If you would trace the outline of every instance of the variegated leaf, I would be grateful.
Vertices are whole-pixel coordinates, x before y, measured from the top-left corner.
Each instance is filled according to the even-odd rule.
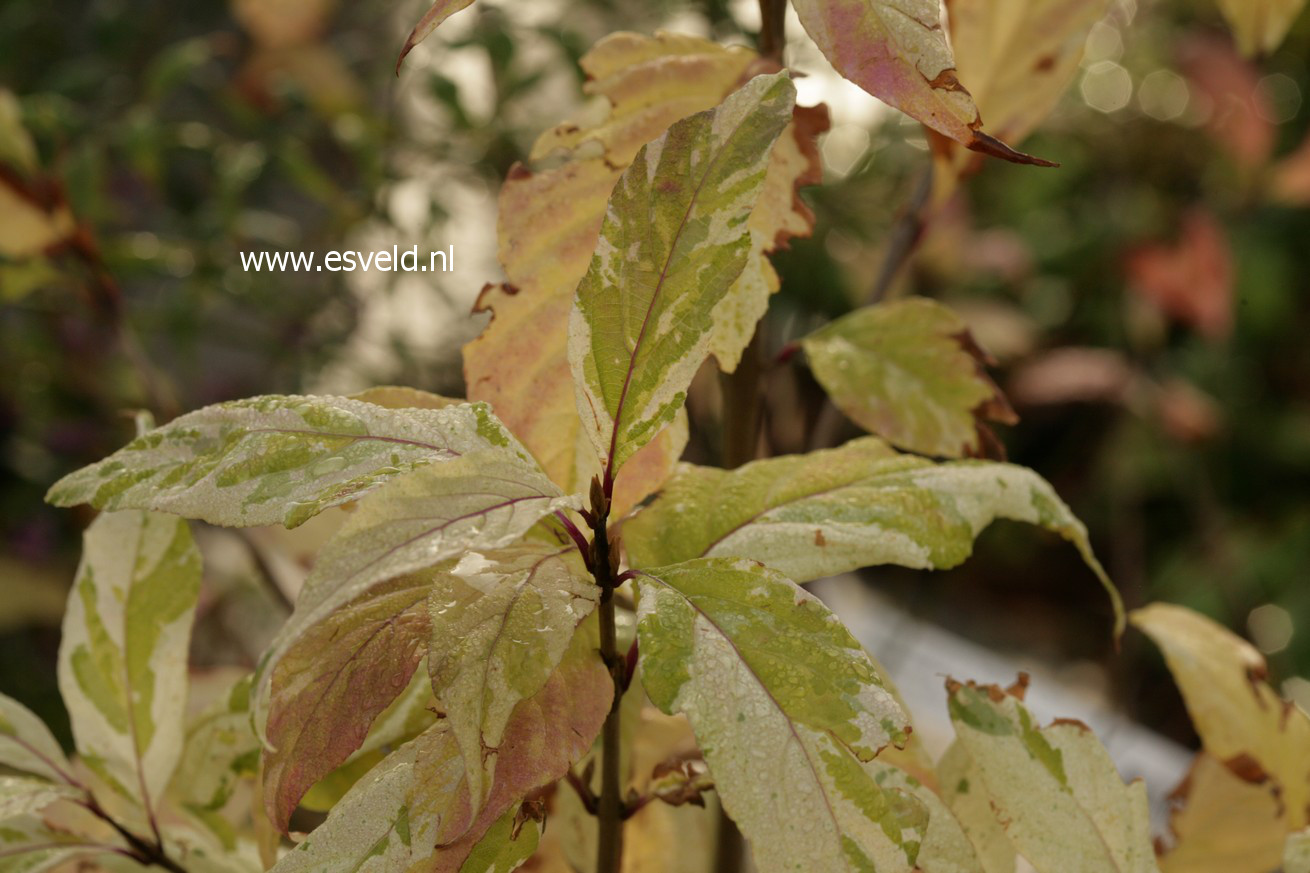
[[[1310,716],[1293,702],[1281,698],[1266,682],[1267,670],[1265,659],[1254,647],[1217,623],[1186,608],[1158,602],[1132,613],[1129,619],[1161,648],[1207,754],[1228,766],[1240,778],[1271,790],[1287,813],[1285,827],[1289,832],[1310,825]]]
[[[407,687],[426,650],[429,634],[427,600],[435,571],[405,575],[375,586],[302,628],[288,646],[261,668],[261,689],[267,689],[264,764],[264,800],[266,813],[277,828],[285,830],[293,810],[309,788],[346,761],[363,743],[373,722]]]
[[[732,471],[684,464],[656,500],[623,526],[630,564],[635,567],[661,566],[703,556],[738,556],[760,561],[801,582],[878,564],[941,569],[956,566],[969,556],[974,538],[993,520],[1001,518],[1042,525],[1073,543],[1110,594],[1117,616],[1123,615],[1118,594],[1093,556],[1085,529],[1042,477],[1023,467],[992,462],[962,461],[941,463],[898,453],[876,438],[862,438],[835,449],[757,461]]]
[[[814,374],[837,407],[858,424],[904,450],[950,458],[982,455],[991,434],[986,431],[985,418],[1012,424],[1018,419],[983,368],[984,359],[963,320],[949,308],[926,298],[912,298],[862,308],[836,320],[801,341]]]
[[[1246,55],[1270,54],[1279,47],[1293,24],[1304,8],[1306,0],[1218,0],[1218,4],[1234,33],[1239,46]]]
[[[236,682],[228,693],[208,707],[188,724],[181,757],[169,789],[169,799],[188,813],[228,852],[235,851],[238,816],[234,800],[243,784],[249,786],[257,772],[261,747],[250,721],[250,700],[251,678],[247,676]]]
[[[1016,851],[997,820],[978,767],[963,744],[957,740],[951,744],[938,762],[937,772],[941,796],[962,828],[973,847],[983,873],[1016,873]]]
[[[906,717],[887,690],[877,683],[878,669],[838,620],[816,599],[779,574],[746,560],[704,559],[642,573],[637,576],[639,661],[643,685],[653,702],[667,713],[683,712],[690,721],[724,807],[751,843],[756,864],[761,871],[907,871],[912,869],[927,819],[923,806],[909,794],[882,788],[865,764],[883,745],[906,740]]]
[[[56,782],[69,782],[72,769],[59,744],[41,719],[16,700],[0,693],[0,768],[31,774]]]
[[[895,789],[916,797],[928,811],[928,822],[916,860],[916,870],[922,873],[988,873],[961,823],[939,795],[930,787],[900,768],[884,762],[881,757],[865,766],[883,789]]]
[[[183,416],[140,437],[106,459],[67,476],[51,488],[46,500],[63,507],[88,502],[101,509],[147,509],[169,512],[231,527],[280,523],[293,527],[329,507],[357,499],[391,478],[420,466],[447,461],[479,449],[498,445],[526,455],[484,404],[465,404],[442,409],[390,410],[373,403],[340,397],[264,396],[207,407]]]
[[[0,871],[7,873],[43,873],[75,858],[118,849],[117,845],[99,842],[95,839],[53,827],[41,813],[61,801],[77,800],[81,793],[71,787],[22,777],[0,776]]]
[[[322,825],[273,868],[276,873],[353,873],[362,869],[432,873],[457,873],[486,833],[528,793],[560,778],[590,747],[609,710],[613,689],[612,678],[597,656],[598,634],[595,621],[583,625],[554,675],[536,695],[518,705],[501,744],[495,782],[480,813],[471,815],[463,758],[444,720],[391,754],[347,793]]]
[[[1110,757],[1089,728],[1077,722],[1062,720],[1040,729],[1020,700],[1021,691],[1005,691],[996,686],[965,685],[948,680],[949,709],[958,739],[976,763],[981,780],[995,814],[1014,845],[1039,873],[1159,873],[1151,840],[1146,786],[1139,780],[1125,786]]]
[[[977,106],[957,75],[951,50],[941,26],[940,0],[795,0],[794,5],[803,26],[838,72],[869,93],[967,148],[1014,162],[1051,166],[1048,162],[1017,152],[984,131]]]
[[[579,624],[594,610],[599,592],[574,547],[558,548],[536,542],[503,549],[469,552],[449,569],[436,577],[430,594],[431,638],[428,661],[433,691],[465,760],[470,793],[476,806],[482,804],[485,772],[491,781],[505,732],[517,703],[536,694],[545,684],[566,652]]]
[[[593,263],[579,286],[569,328],[569,355],[583,428],[604,463],[607,480],[636,452],[673,421],[685,398],[686,388],[708,353],[713,311],[745,267],[750,245],[748,221],[762,188],[771,149],[792,114],[795,88],[784,74],[756,77],[717,108],[681,121],[639,153],[612,193]]]
[[[152,811],[169,781],[183,749],[188,650],[201,576],[201,559],[186,522],[171,516],[134,510],[101,514],[85,533],[83,554],[64,619],[58,662],[59,687],[70,714],[77,750],[84,763],[120,793]]]
[[[271,819],[282,827],[306,789],[345,761],[363,740],[373,719],[401,692],[427,647],[428,627],[425,598],[432,576],[422,571],[473,548],[497,549],[520,539],[542,516],[577,503],[565,496],[529,461],[503,449],[484,449],[398,477],[365,499],[320,554],[290,618],[264,656],[256,700],[256,723],[267,722],[266,737],[273,750],[265,756],[266,801]]]

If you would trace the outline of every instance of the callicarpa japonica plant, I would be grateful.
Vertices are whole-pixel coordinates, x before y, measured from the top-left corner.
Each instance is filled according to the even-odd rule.
[[[758,356],[755,330],[780,282],[768,255],[814,226],[798,188],[822,181],[816,139],[828,126],[826,108],[800,106],[782,59],[782,3],[765,2],[760,52],[673,34],[612,34],[581,60],[608,113],[548,130],[503,185],[498,233],[505,283],[486,287],[476,307],[494,317],[464,352],[468,401],[388,386],[353,396],[262,396],[208,407],[150,427],[116,453],[55,483],[49,501],[97,508],[68,604],[57,670],[77,749],[71,760],[37,718],[8,697],[0,705],[0,871],[165,869],[177,873],[711,871],[724,816],[739,829],[761,873],[1014,873],[1020,857],[1038,871],[1310,870],[1310,719],[1264,683],[1264,660],[1245,642],[1188,610],[1160,603],[1126,615],[1077,518],[1035,472],[995,459],[989,422],[1014,420],[963,320],[945,306],[920,297],[876,302],[797,340],[792,347],[839,410],[872,434],[806,454],[757,459],[751,414],[725,417],[725,469],[678,462],[689,437],[687,392],[711,358],[724,376],[725,410]],[[1118,634],[1130,619],[1163,649],[1204,742],[1171,841],[1153,843],[1144,785],[1124,783],[1098,739],[1077,721],[1038,725],[1023,702],[1026,678],[1006,688],[948,679],[945,698],[957,739],[939,760],[929,758],[884,670],[804,583],[873,565],[945,569],[966,560],[979,533],[997,518],[1038,525],[1068,540],[1109,594]],[[1028,164],[1047,164],[1010,148],[1041,121],[1072,78],[1086,34],[1109,4],[951,0],[946,4],[958,67],[931,0],[794,0],[801,22],[839,72],[931,129],[938,190],[977,168],[970,151]],[[338,526],[316,557],[291,615],[253,672],[199,713],[188,713],[188,648],[203,566],[188,520],[223,526],[299,525],[321,514]],[[470,0],[439,0],[410,37],[405,52]],[[1252,813],[1234,826],[1212,813],[1235,797]]]

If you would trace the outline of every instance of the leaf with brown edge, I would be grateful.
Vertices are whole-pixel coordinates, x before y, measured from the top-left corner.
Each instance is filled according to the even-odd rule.
[[[1310,824],[1310,717],[1294,703],[1280,698],[1267,682],[1266,661],[1254,647],[1214,621],[1181,606],[1157,603],[1130,613],[1130,621],[1158,644],[1176,681],[1205,751],[1239,778],[1272,792],[1286,809],[1286,826],[1290,831]]]
[[[960,80],[966,85],[991,133],[1008,143],[1019,144],[1045,120],[1069,86],[1078,69],[1087,35],[1094,24],[1106,14],[1111,0],[946,0],[950,38]],[[936,162],[940,181],[949,182],[970,163],[970,157],[949,141],[943,159]]]
[[[1284,809],[1277,798],[1264,787],[1241,780],[1217,760],[1203,752],[1198,755],[1185,779],[1170,796],[1170,826],[1173,844],[1160,856],[1162,873],[1266,873],[1279,865],[1287,830]]]
[[[355,873],[367,860],[371,869],[432,873],[457,873],[488,830],[528,794],[561,778],[590,748],[610,708],[614,688],[608,671],[597,656],[598,626],[594,620],[583,624],[559,667],[539,693],[517,706],[498,753],[495,782],[480,813],[471,816],[464,762],[448,726],[441,721],[393,753],[352,788],[319,827],[273,868],[278,873]]]
[[[412,49],[434,32],[448,17],[472,5],[473,0],[436,0],[410,32],[396,61],[395,74],[399,75],[401,65]]]
[[[986,423],[989,419],[1012,425],[1018,418],[983,367],[991,360],[974,341],[964,321],[949,308],[923,297],[868,306],[834,321],[800,341],[815,375],[836,406],[856,423],[901,448],[938,457],[996,455],[1000,445]]]
[[[1017,151],[982,130],[983,122],[972,96],[959,79],[951,49],[942,30],[939,0],[795,0],[794,6],[803,26],[838,73],[874,96],[969,149],[1012,162],[1049,167],[1055,164]]]
[[[338,609],[303,633],[275,664],[271,674],[263,767],[265,812],[283,833],[302,796],[316,783],[341,765],[363,744],[375,719],[404,691],[427,649],[430,624],[427,603],[434,573],[416,573],[379,585]]]

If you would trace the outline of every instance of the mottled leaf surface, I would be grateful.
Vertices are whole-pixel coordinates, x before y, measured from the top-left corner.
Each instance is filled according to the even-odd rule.
[[[760,561],[801,582],[878,564],[941,569],[956,566],[969,556],[974,538],[993,520],[1001,518],[1041,525],[1073,543],[1106,587],[1119,614],[1119,597],[1090,550],[1085,529],[1044,479],[1026,468],[1000,463],[976,461],[937,462],[898,453],[876,438],[861,438],[836,449],[756,461],[732,471],[684,464],[651,505],[624,525],[624,539],[632,567],[660,566],[703,556],[738,556]]]
[[[249,707],[251,679],[247,676],[235,683],[228,693],[208,707],[187,724],[182,754],[169,789],[169,799],[189,814],[229,851],[235,848],[237,823],[245,819],[235,807],[234,798],[245,799],[247,795],[238,793],[239,789],[253,780],[257,772],[261,746],[251,724]]]
[[[572,545],[562,549],[539,543],[527,543],[515,547],[468,553],[446,571],[438,574],[430,592],[431,638],[427,663],[439,709],[445,713],[466,764],[471,795],[480,805],[484,788],[483,767],[493,774],[496,755],[516,705],[541,690],[566,652],[579,624],[595,609],[599,590]]]
[[[523,821],[516,835],[515,828],[519,810],[516,806],[507,812],[491,827],[477,844],[460,868],[459,873],[509,873],[524,865],[537,849],[543,828],[539,822],[529,819]]]
[[[54,782],[67,782],[72,769],[57,741],[42,721],[22,704],[6,695],[0,694],[0,768],[35,775]]]
[[[995,686],[964,685],[948,681],[949,711],[959,741],[975,762],[994,813],[1015,846],[1039,873],[1146,873],[1159,870],[1151,842],[1148,802],[1144,783],[1137,781],[1125,786],[1106,750],[1084,724],[1062,720],[1040,729],[1018,697]]]
[[[1295,830],[1310,824],[1310,717],[1294,703],[1283,699],[1266,683],[1267,670],[1265,660],[1253,646],[1212,620],[1181,606],[1157,603],[1131,613],[1130,620],[1160,647],[1207,753],[1228,766],[1239,777],[1273,791],[1286,811],[1286,829]]]
[[[1271,53],[1280,46],[1291,27],[1305,6],[1305,0],[1218,0],[1218,4],[1234,33],[1237,43],[1245,54],[1254,55]]]
[[[982,454],[985,446],[984,417],[1012,423],[1017,419],[984,369],[981,357],[964,321],[948,307],[924,298],[912,298],[863,308],[834,321],[801,341],[813,373],[836,406],[856,423],[901,448],[928,455],[950,457]]]
[[[101,514],[85,533],[83,552],[64,620],[58,660],[59,688],[70,715],[76,747],[83,762],[119,792],[151,811],[167,785],[182,752],[187,688],[188,647],[201,578],[201,559],[185,520],[140,510]]]
[[[449,460],[478,449],[496,446],[521,450],[484,404],[467,404],[440,409],[391,410],[369,402],[338,397],[282,396],[271,395],[215,405],[187,414],[140,437],[106,459],[67,476],[52,487],[46,500],[64,507],[88,502],[100,509],[152,509],[233,527],[279,523],[294,527],[327,508],[356,499],[391,478],[417,467]]]
[[[439,722],[394,752],[350,790],[321,825],[273,868],[278,873],[353,873],[362,869],[428,873],[457,873],[486,833],[529,792],[556,780],[589,749],[608,712],[612,693],[612,680],[595,653],[598,640],[595,622],[583,626],[563,662],[540,692],[519,704],[501,746],[494,784],[480,813],[472,816],[462,755],[446,722]]]
[[[684,400],[686,388],[708,353],[713,311],[743,270],[750,250],[749,216],[760,196],[771,151],[793,111],[795,88],[785,75],[758,76],[716,108],[676,123],[665,135],[644,147],[621,177],[611,197],[592,264],[579,286],[569,326],[569,354],[583,427],[610,475],[673,421]]]
[[[982,131],[982,119],[971,95],[960,82],[949,45],[941,26],[941,9],[938,0],[795,0],[794,6],[804,28],[839,73],[869,93],[943,135],[975,150],[1018,163],[1047,163],[1017,152]]]
[[[962,828],[973,847],[981,869],[985,873],[1016,873],[1016,851],[997,820],[978,767],[963,744],[957,740],[950,745],[937,764],[937,773],[941,796]]]
[[[93,840],[50,826],[41,813],[56,803],[75,799],[79,793],[70,787],[22,777],[0,776],[0,869],[7,873],[41,873],[80,855],[94,854],[108,847]]]
[[[911,870],[927,820],[923,806],[906,793],[881,787],[864,763],[889,742],[904,743],[907,723],[904,713],[878,681],[878,669],[840,622],[815,598],[778,573],[746,560],[704,559],[650,571],[637,576],[639,660],[643,685],[653,702],[667,713],[683,713],[689,719],[724,807],[751,843],[760,871],[812,871]]]

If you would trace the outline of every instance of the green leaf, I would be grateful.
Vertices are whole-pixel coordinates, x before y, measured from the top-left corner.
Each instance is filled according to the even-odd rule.
[[[949,710],[958,739],[977,765],[982,784],[970,790],[985,790],[997,817],[1015,847],[1041,873],[1144,873],[1158,870],[1151,841],[1147,794],[1140,780],[1125,786],[1109,756],[1089,728],[1077,722],[1061,720],[1039,729],[1018,696],[994,686],[964,685],[948,680]]]
[[[442,720],[391,754],[347,793],[324,822],[272,869],[278,873],[352,873],[364,869],[457,873],[489,830],[530,792],[558,780],[591,746],[609,710],[613,690],[612,677],[596,655],[598,632],[595,620],[582,625],[559,669],[535,696],[518,705],[499,750],[495,782],[481,812],[473,816],[462,755],[446,721]]]
[[[507,812],[492,826],[478,843],[460,869],[459,873],[510,873],[525,864],[537,849],[542,831],[541,823],[531,819],[524,820],[516,835],[515,827],[520,809],[516,807]]]
[[[1041,525],[1073,543],[1110,594],[1117,616],[1123,616],[1118,594],[1092,553],[1085,529],[1042,477],[1025,468],[1007,464],[976,461],[938,462],[898,453],[876,438],[861,438],[836,449],[758,461],[730,471],[684,464],[652,503],[622,527],[631,565],[638,568],[665,565],[703,556],[742,557],[760,561],[801,582],[878,564],[941,569],[957,566],[971,554],[973,540],[993,520],[1001,518]]]
[[[17,701],[0,693],[0,767],[38,776],[56,782],[69,782],[72,769],[59,744],[41,719]]]
[[[905,743],[907,723],[903,712],[879,682],[877,666],[822,603],[776,572],[745,560],[702,559],[637,575],[639,654],[642,684],[653,702],[666,713],[684,713],[690,722],[725,809],[753,845],[754,857],[762,873],[777,871],[908,871],[913,867],[926,822],[925,808],[909,794],[881,787],[865,762],[889,742]]]
[[[49,490],[47,501],[64,507],[88,502],[100,509],[152,509],[232,527],[278,523],[294,527],[327,508],[357,499],[389,479],[420,466],[451,460],[478,449],[496,446],[522,451],[484,404],[464,404],[441,409],[388,409],[370,402],[339,397],[263,396],[208,407],[185,415],[142,436],[104,460],[64,477]]]
[[[137,510],[100,515],[84,535],[84,550],[64,620],[58,662],[59,687],[70,714],[73,734],[82,761],[116,790],[151,811],[167,785],[182,752],[188,683],[187,667],[190,636],[201,579],[201,559],[186,522],[175,517]]]
[[[435,580],[430,594],[431,636],[428,658],[429,671],[440,710],[445,713],[469,771],[470,792],[476,805],[482,804],[484,763],[487,758],[488,776],[495,772],[496,754],[516,705],[541,690],[566,652],[579,624],[594,610],[599,592],[574,547],[559,548],[535,542],[499,550],[470,552]]]
[[[784,74],[755,77],[716,108],[682,120],[642,149],[614,188],[593,261],[579,287],[569,327],[569,354],[583,426],[610,475],[673,420],[694,374],[708,354],[715,309],[744,268],[752,250],[748,222],[763,186],[771,149],[792,115],[795,88]]]
[[[950,309],[936,302],[919,297],[862,308],[834,321],[801,341],[814,374],[836,406],[856,423],[901,448],[928,455],[950,457],[981,454],[984,447],[982,418],[993,417],[1010,424],[1017,420],[994,383],[983,370],[981,355],[963,320]]]
[[[876,782],[885,789],[893,788],[911,795],[918,799],[928,811],[928,822],[916,862],[916,870],[922,873],[987,873],[962,824],[936,792],[906,771],[878,759],[865,766],[873,772]]]

